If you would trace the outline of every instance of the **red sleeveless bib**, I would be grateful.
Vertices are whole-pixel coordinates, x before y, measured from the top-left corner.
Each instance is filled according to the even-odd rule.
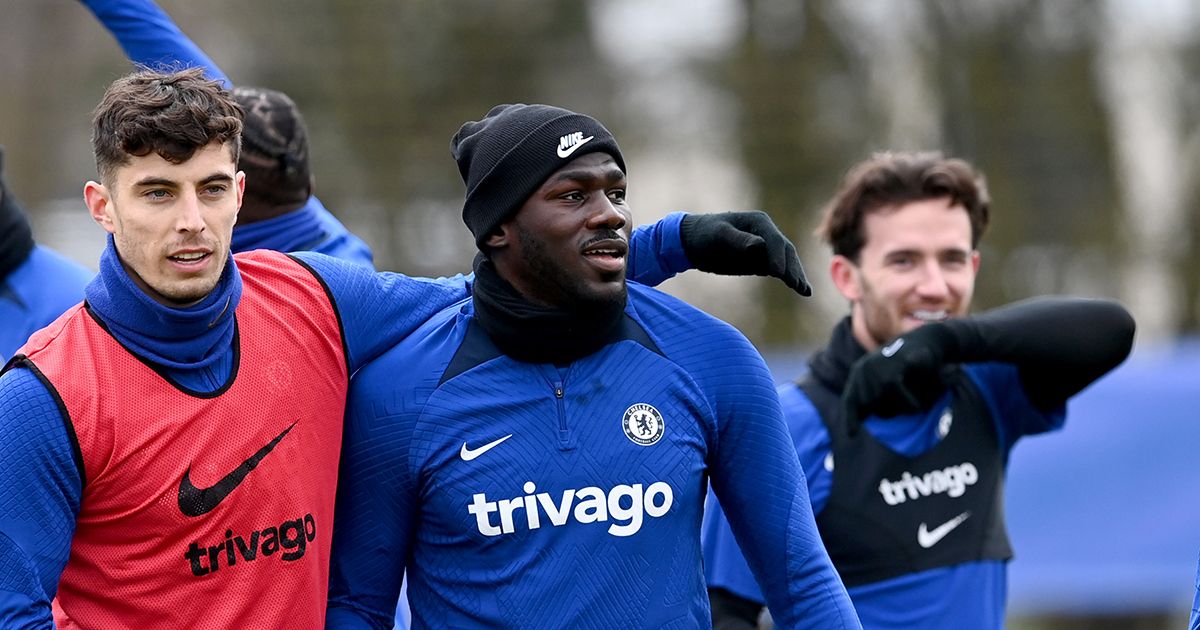
[[[335,489],[348,375],[338,316],[320,281],[295,260],[272,251],[236,255],[244,290],[237,310],[236,360],[229,384],[211,395],[184,392],[124,348],[79,306],[30,339],[22,351],[61,398],[82,457],[84,486],[69,560],[60,581],[54,608],[58,628],[321,628],[324,622]]]

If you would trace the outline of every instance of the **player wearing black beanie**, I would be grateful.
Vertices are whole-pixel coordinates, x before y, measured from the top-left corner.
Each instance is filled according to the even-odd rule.
[[[451,151],[467,188],[462,217],[480,246],[491,231],[518,210],[523,202],[542,185],[548,176],[572,160],[590,153],[603,152],[610,155],[623,172],[627,172],[623,157],[612,134],[600,123],[589,116],[549,105],[503,104],[492,108],[482,120],[466,122],[452,138]]]

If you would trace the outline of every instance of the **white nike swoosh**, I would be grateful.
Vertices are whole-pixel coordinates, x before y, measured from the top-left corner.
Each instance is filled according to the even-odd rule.
[[[594,138],[594,136],[590,136],[581,140],[572,146],[564,150],[562,147],[558,147],[557,153],[560,158],[567,158],[583,145]]]
[[[918,532],[918,544],[923,548],[928,549],[935,545],[970,516],[970,512],[964,512],[930,531],[928,531],[924,522],[920,524]]]
[[[499,444],[513,436],[509,434],[482,446],[476,449],[470,449],[465,441],[460,450],[460,457],[465,461],[470,461],[478,457]]]
[[[899,338],[892,343],[882,348],[880,353],[885,357],[891,358],[895,353],[901,349],[904,344],[904,338]]]

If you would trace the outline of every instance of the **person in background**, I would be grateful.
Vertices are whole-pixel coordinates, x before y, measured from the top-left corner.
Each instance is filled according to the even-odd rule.
[[[26,340],[35,331],[49,324],[65,311],[82,300],[85,286],[94,274],[90,270],[50,249],[35,242],[27,217],[17,199],[5,183],[3,175],[4,153],[0,146],[0,363],[7,360]]]
[[[1021,437],[1062,428],[1067,400],[1122,362],[1131,350],[1135,325],[1127,310],[1112,301],[1062,297],[1037,298],[970,316],[969,312],[980,259],[978,245],[989,222],[990,204],[983,177],[967,162],[933,153],[880,153],[851,168],[825,212],[817,234],[833,249],[831,276],[851,311],[834,329],[827,345],[811,357],[806,375],[778,389],[824,542],[866,629],[1001,629],[1004,624],[1007,561],[1013,556],[1004,523],[1003,482],[1010,451]],[[713,500],[704,520],[705,572],[714,603],[714,625],[723,629],[752,628],[764,604],[763,584],[753,579],[726,523],[745,508]]]

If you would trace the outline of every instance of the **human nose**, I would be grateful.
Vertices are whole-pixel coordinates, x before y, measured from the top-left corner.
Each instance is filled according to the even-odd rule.
[[[178,211],[176,218],[176,230],[180,232],[202,232],[205,228],[205,224],[203,218],[202,205],[196,194],[184,194],[177,205]]]
[[[935,299],[943,298],[949,295],[950,289],[945,272],[936,261],[931,261],[922,266],[922,274],[917,285],[917,294],[924,298]]]
[[[627,222],[627,214],[617,207],[607,195],[600,195],[600,201],[595,205],[597,206],[589,218],[589,226],[594,229],[607,228],[618,230],[624,228]]]

